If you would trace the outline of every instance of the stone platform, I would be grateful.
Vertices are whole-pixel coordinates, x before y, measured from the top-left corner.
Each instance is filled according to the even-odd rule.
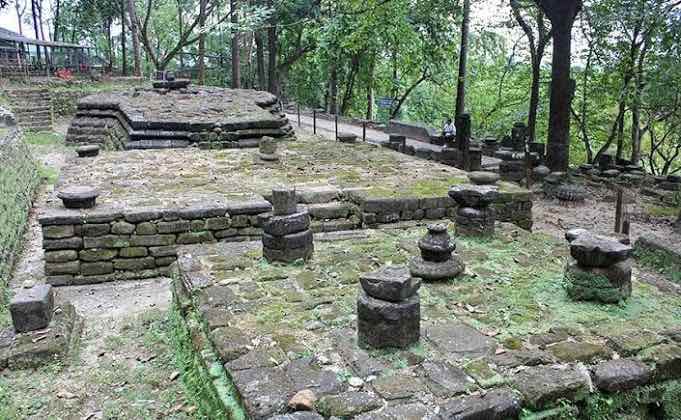
[[[173,284],[175,306],[205,377],[200,383],[205,395],[211,395],[231,418],[276,419],[294,418],[411,419],[479,418],[489,420],[518,418],[521,410],[543,419],[564,409],[591,419],[589,409],[599,406],[585,402],[597,398],[625,398],[645,385],[646,398],[656,394],[660,411],[673,413],[675,398],[666,399],[679,386],[681,355],[678,306],[681,301],[635,280],[632,298],[623,309],[571,301],[562,287],[562,273],[567,252],[563,244],[541,234],[532,234],[502,223],[492,239],[457,239],[459,251],[468,268],[466,275],[451,282],[422,284],[421,291],[421,341],[406,349],[364,350],[357,344],[356,305],[359,277],[385,264],[403,264],[418,253],[417,241],[425,232],[425,227],[397,230],[374,230],[316,235],[314,259],[305,264],[280,265],[264,263],[259,242],[188,246],[181,248]],[[312,413],[289,414],[289,404],[313,409]],[[640,410],[648,407],[642,399]]]
[[[46,251],[45,271],[51,284],[60,285],[151,277],[163,274],[175,259],[175,247],[185,244],[256,240],[262,236],[262,220],[271,209],[271,189],[279,183],[296,187],[298,204],[310,213],[313,232],[352,230],[411,221],[434,220],[454,216],[457,204],[446,195],[450,185],[466,182],[465,172],[365,144],[344,144],[327,142],[314,137],[301,137],[298,141],[282,143],[280,162],[261,162],[255,150],[197,150],[193,149],[109,151],[92,158],[74,158],[65,165],[57,186],[40,212],[39,221],[43,228],[43,246]],[[530,192],[502,182],[497,207],[500,220],[512,222],[524,228],[531,228],[532,205]],[[64,209],[56,195],[57,191],[73,185],[90,185],[100,193],[96,208],[83,210]]]
[[[279,138],[292,136],[292,129],[285,115],[280,112],[278,100],[274,95],[259,91],[226,89],[211,87],[190,87],[175,90],[140,88],[121,92],[97,94],[85,97],[78,102],[78,109],[67,133],[66,142],[72,144],[93,143],[100,144],[109,149],[150,149],[187,147],[193,144],[205,149],[256,147],[260,138],[267,136]]]

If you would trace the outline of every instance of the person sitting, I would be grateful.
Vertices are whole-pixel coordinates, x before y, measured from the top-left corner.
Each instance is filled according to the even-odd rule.
[[[442,134],[445,141],[445,144],[452,144],[455,142],[456,134],[456,128],[451,118],[448,118],[443,128]]]

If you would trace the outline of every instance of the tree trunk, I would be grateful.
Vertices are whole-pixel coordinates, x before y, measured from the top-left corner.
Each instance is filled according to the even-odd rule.
[[[276,22],[275,14],[273,13],[269,22],[268,33],[268,47],[269,51],[268,58],[268,91],[274,95],[279,96],[279,86],[277,64],[278,44]],[[268,8],[273,9],[273,0],[268,0],[267,3]]]
[[[538,57],[532,61],[532,78],[530,94],[530,99],[528,117],[528,124],[527,128],[528,140],[531,143],[536,141],[536,126],[538,109],[540,89],[541,65],[541,58]]]
[[[183,15],[182,4],[181,0],[178,0],[177,4],[178,8],[178,24],[179,34],[183,33],[184,29]],[[179,65],[180,69],[184,69],[184,65],[183,56],[181,52],[180,52],[178,57],[179,59]]]
[[[121,3],[121,59],[122,57],[121,66],[121,73],[123,76],[127,76],[127,62],[126,39],[126,33],[125,4],[124,0],[122,0]]]
[[[329,108],[328,112],[334,115],[338,113],[337,98],[337,66],[335,60],[331,65],[329,80]]]
[[[256,55],[256,62],[258,86],[258,90],[266,90],[267,88],[266,77],[265,73],[264,50],[264,42],[262,32],[258,31],[255,33]]]
[[[553,171],[567,172],[569,164],[570,118],[571,101],[573,94],[573,86],[570,75],[571,71],[571,32],[577,14],[582,8],[582,0],[538,0],[539,5],[551,22],[553,27],[553,51],[549,127],[547,147],[547,166]]]
[[[134,0],[127,0],[127,6],[130,22],[130,33],[132,40],[133,48],[134,70],[134,75],[137,77],[141,77],[142,74],[141,69],[141,54],[139,36],[139,29],[137,16],[135,7]]]
[[[360,54],[359,53],[352,55],[351,62],[351,67],[347,77],[346,85],[341,106],[340,115],[346,115],[351,105],[356,77],[359,71],[360,61]]]
[[[24,7],[22,8],[19,0],[18,0],[16,1],[15,2],[15,8],[17,16],[17,22],[18,26],[19,34],[23,36],[23,23],[22,21],[23,17],[26,7],[26,3],[24,3]]]
[[[197,81],[199,85],[205,85],[205,43],[206,33],[205,31],[206,15],[207,0],[199,0],[199,28],[200,34],[198,40],[198,61],[197,65],[198,69]]]
[[[622,159],[624,143],[624,122],[625,108],[626,106],[623,98],[619,105],[620,108],[619,113],[623,116],[618,120],[617,137],[616,160]]]
[[[55,8],[54,23],[54,28],[53,39],[56,43],[59,39],[59,29],[60,13],[61,5],[60,0],[56,0]]]
[[[468,49],[469,35],[470,7],[470,0],[464,0],[463,9],[463,19],[461,27],[461,39],[459,60],[457,91],[455,114],[457,116],[463,114],[465,110],[465,95],[466,73]]]
[[[31,0],[31,6],[32,20],[36,39],[40,39],[40,33],[38,27],[38,17],[36,9],[36,0]],[[36,45],[37,59],[37,63],[39,67],[41,64],[41,54],[40,47]]]
[[[232,30],[231,47],[232,74],[231,83],[231,87],[235,89],[241,88],[240,58],[239,32],[236,27],[238,24],[238,4],[237,0],[230,0],[231,21],[234,26]]]

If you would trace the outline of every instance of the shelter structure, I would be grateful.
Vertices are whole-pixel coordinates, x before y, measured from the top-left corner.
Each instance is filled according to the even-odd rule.
[[[89,47],[68,43],[38,40],[27,37],[0,26],[0,76],[21,74],[42,73],[46,72],[51,73],[59,69],[68,69],[74,72],[90,72],[90,60]]]

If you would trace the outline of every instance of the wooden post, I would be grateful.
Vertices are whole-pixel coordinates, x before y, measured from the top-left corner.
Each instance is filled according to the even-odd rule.
[[[335,140],[338,141],[338,116],[336,113],[335,118]]]
[[[615,213],[615,233],[622,233],[623,198],[623,191],[620,187],[617,190],[617,197]]]
[[[313,134],[316,134],[316,116],[317,110],[315,109],[313,109]]]
[[[297,110],[298,126],[301,127],[301,119],[300,104],[297,104]]]
[[[363,121],[362,125],[363,129],[363,141],[366,142],[366,123],[367,125],[366,121]]]

